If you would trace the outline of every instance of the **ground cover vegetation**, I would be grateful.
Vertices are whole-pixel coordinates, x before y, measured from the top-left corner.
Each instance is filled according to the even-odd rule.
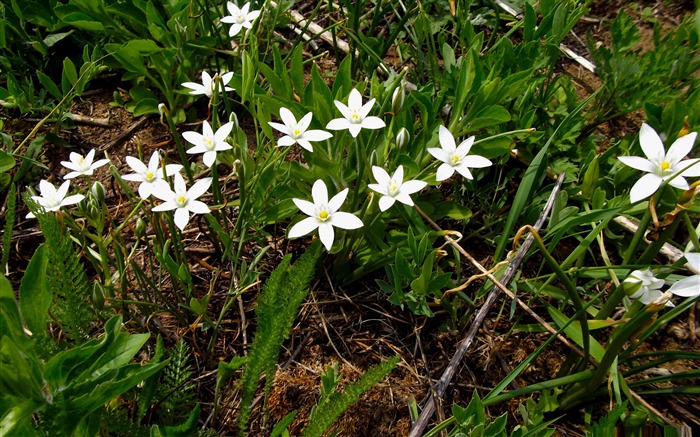
[[[696,316],[700,291],[700,157],[696,140],[700,124],[700,12],[689,3],[665,1],[630,4],[570,0],[288,1],[216,2],[208,0],[8,0],[0,3],[0,129],[0,186],[3,226],[0,289],[0,429],[3,435],[454,435],[486,436],[611,435],[616,428],[634,436],[651,426],[670,436],[700,424],[696,380],[700,374]],[[567,47],[593,62],[584,73]]]

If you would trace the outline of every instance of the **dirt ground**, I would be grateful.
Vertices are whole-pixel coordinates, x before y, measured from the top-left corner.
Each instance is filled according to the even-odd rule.
[[[266,413],[259,402],[254,410],[251,435],[265,435],[277,421],[293,410],[300,411],[290,430],[294,435],[303,429],[311,408],[319,397],[320,379],[327,366],[337,361],[342,384],[356,380],[365,369],[395,354],[401,354],[403,360],[387,379],[364,395],[359,402],[348,410],[332,428],[341,436],[407,436],[411,426],[408,405],[414,399],[421,408],[431,386],[441,375],[463,334],[446,322],[446,317],[422,318],[391,305],[372,282],[356,284],[349,290],[338,290],[321,272],[298,318],[282,357]],[[123,109],[111,106],[113,89],[108,86],[111,81],[97,82],[98,88],[74,102],[71,112],[89,117],[109,119],[110,128],[77,123],[73,128],[55,132],[64,143],[59,147],[47,147],[42,159],[53,171],[42,176],[55,183],[59,180],[60,162],[73,150],[83,153],[93,147],[108,154],[120,171],[129,172],[123,158],[135,154],[139,145],[147,157],[154,149],[174,150],[169,130],[156,117],[135,119]],[[544,341],[545,335],[520,332],[504,335],[510,329],[507,318],[510,302],[503,300],[503,307],[495,309],[469,352],[439,408],[436,417],[449,417],[451,403],[467,404],[474,389],[484,395]],[[650,35],[651,23],[642,19],[642,8],[650,8],[653,17],[668,26],[674,26],[694,7],[692,1],[639,1],[636,7],[623,0],[593,2],[590,12],[567,42],[578,54],[588,57],[584,42],[587,32],[603,43],[608,42],[605,25],[623,6],[637,19],[644,35]],[[241,314],[249,323],[232,319],[212,356],[203,356],[193,347],[200,400],[204,400],[202,418],[210,414],[216,375],[214,371],[216,362],[244,352],[254,330],[252,324],[255,292],[243,298]],[[697,309],[686,319],[675,323],[649,342],[649,348],[700,350]],[[18,282],[26,263],[41,240],[36,222],[20,219],[13,237],[13,264],[19,267],[9,272],[11,281]],[[566,347],[555,344],[512,384],[512,388],[552,378],[567,353]],[[679,396],[651,404],[670,417],[700,427],[700,407],[696,401]],[[216,423],[208,423],[224,435],[234,433],[238,392],[232,387],[224,392],[224,408]],[[597,77],[570,60],[562,60],[561,73],[570,75],[579,86],[582,97],[600,85]],[[601,133],[616,137],[639,128],[641,114],[632,114],[627,118],[600,127]],[[173,321],[164,318],[158,322],[171,338],[183,337],[189,340],[207,338],[204,332],[176,326]],[[96,174],[108,188],[108,203],[113,214],[121,214],[120,195],[104,167]],[[210,274],[200,261],[213,262],[206,246],[192,251],[192,274],[206,280]],[[558,435],[583,435],[579,411],[557,423]],[[519,399],[490,410],[493,417],[508,410],[510,425],[521,419],[516,413]],[[33,126],[33,120],[14,119],[7,122],[7,131],[27,134]],[[265,260],[271,271],[280,257],[278,251],[270,251]],[[211,304],[218,311],[216,296]],[[485,256],[481,263],[489,265]],[[23,209],[18,217],[27,215]]]

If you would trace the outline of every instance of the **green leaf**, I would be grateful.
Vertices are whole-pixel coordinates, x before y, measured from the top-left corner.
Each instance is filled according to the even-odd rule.
[[[573,321],[563,330],[569,338],[575,342],[578,346],[583,347],[583,338],[580,323],[577,321]],[[605,353],[604,347],[593,337],[589,336],[589,346],[590,354],[600,363]],[[557,309],[547,304],[547,309],[554,322],[560,328],[568,323],[570,320]]]
[[[41,71],[37,71],[37,76],[42,85],[52,96],[58,100],[62,99],[63,95],[54,81]]]
[[[36,250],[25,271],[19,290],[19,304],[22,315],[29,330],[36,335],[42,336],[46,334],[46,322],[48,311],[52,301],[52,294],[47,285],[47,275],[46,271],[48,262],[48,256],[45,245],[41,244]]]
[[[9,154],[4,151],[0,150],[0,173],[2,173],[6,172],[14,167],[16,163],[14,158]]]
[[[77,82],[78,78],[77,71],[72,61],[67,57],[63,60],[62,86],[62,90],[64,95],[69,93],[73,85]]]
[[[504,107],[496,105],[492,105],[483,109],[475,116],[474,120],[470,122],[468,126],[470,130],[476,130],[504,123],[510,121],[511,117],[509,112]]]

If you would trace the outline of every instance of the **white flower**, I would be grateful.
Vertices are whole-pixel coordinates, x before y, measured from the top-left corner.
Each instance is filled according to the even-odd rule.
[[[73,170],[64,176],[64,179],[71,179],[81,175],[90,176],[93,174],[94,170],[108,163],[109,159],[103,159],[93,162],[95,154],[95,150],[93,148],[85,157],[75,152],[71,152],[69,156],[70,161],[61,161],[61,164],[68,169]]]
[[[628,166],[648,173],[641,177],[634,185],[631,190],[630,196],[632,204],[653,195],[664,181],[669,180],[669,185],[686,191],[690,188],[684,177],[700,176],[700,159],[683,160],[691,150],[694,144],[697,134],[696,132],[680,137],[674,142],[666,153],[661,139],[653,128],[645,123],[641,127],[639,139],[641,147],[647,159],[635,156],[619,156],[619,160]]]
[[[678,281],[671,286],[669,290],[674,294],[683,297],[690,297],[700,295],[700,274],[696,273],[696,274],[685,278]],[[692,269],[696,272],[700,272],[700,253],[696,252],[686,252],[684,255]]]
[[[225,91],[232,91],[233,88],[226,86],[233,76],[233,72],[224,73],[220,77],[218,73],[216,73],[213,78],[205,71],[202,71],[202,84],[191,82],[185,82],[181,85],[192,90],[189,93],[193,95],[199,95],[203,94],[210,98],[211,98],[214,91],[222,88],[216,83],[220,81]]]
[[[311,122],[313,116],[311,112],[307,113],[298,123],[290,110],[283,107],[280,110],[280,117],[284,124],[269,122],[269,125],[275,129],[286,134],[278,140],[278,146],[290,146],[297,143],[302,147],[310,152],[313,152],[313,148],[309,141],[322,141],[331,138],[332,134],[322,130],[307,130]]]
[[[249,12],[250,3],[246,3],[240,10],[235,4],[229,1],[227,4],[227,8],[231,16],[222,17],[220,21],[232,25],[229,31],[229,36],[233,37],[238,34],[242,28],[252,29],[252,23],[260,14],[260,10],[254,10]]]
[[[140,182],[138,189],[139,195],[142,199],[146,199],[152,194],[154,189],[157,184],[165,183],[163,175],[163,167],[159,168],[160,158],[158,151],[154,151],[147,166],[137,158],[130,156],[126,156],[127,163],[135,173],[127,174],[122,176],[123,179],[129,181]],[[165,172],[166,176],[171,176],[180,171],[183,166],[178,164],[169,164],[165,166]]]
[[[181,231],[185,228],[189,221],[190,216],[189,213],[200,214],[205,214],[210,212],[208,206],[203,202],[196,200],[208,190],[212,182],[212,178],[205,178],[197,181],[188,191],[181,173],[175,173],[174,178],[174,191],[166,183],[155,186],[152,194],[165,202],[151,209],[154,211],[162,211],[175,210],[174,217],[175,223]]]
[[[381,211],[385,211],[393,205],[396,200],[410,206],[414,205],[410,195],[419,191],[427,185],[427,182],[416,180],[403,181],[403,177],[404,173],[402,165],[399,166],[392,176],[389,176],[388,172],[382,168],[377,166],[372,167],[373,175],[379,184],[368,184],[369,188],[383,195],[379,201],[379,206]]]
[[[314,184],[312,188],[312,193],[313,203],[302,199],[293,198],[293,201],[301,211],[309,216],[296,224],[289,230],[289,238],[296,238],[307,234],[318,228],[319,238],[329,252],[334,240],[334,226],[343,229],[356,229],[363,226],[362,221],[351,213],[342,212],[338,211],[347,196],[348,190],[347,188],[342,191],[329,200],[327,188],[324,182],[319,179]]]
[[[363,105],[362,102],[362,95],[354,88],[349,95],[347,106],[339,101],[334,101],[335,105],[344,117],[331,120],[325,128],[332,130],[339,130],[348,129],[353,137],[357,137],[362,128],[369,129],[379,129],[385,127],[385,123],[381,118],[374,116],[367,116],[375,103],[375,98]]]
[[[471,136],[464,141],[457,147],[452,133],[445,127],[441,125],[439,128],[439,140],[442,148],[428,148],[428,152],[438,160],[443,162],[438,169],[436,177],[437,181],[442,181],[452,176],[455,170],[468,179],[474,179],[469,168],[481,168],[491,166],[492,162],[487,158],[477,155],[468,155],[469,152],[474,142],[475,137]]]
[[[656,278],[650,269],[643,270],[634,270],[623,282],[632,286],[639,286],[639,289],[630,296],[630,299],[635,299],[646,305],[650,304],[661,298],[665,294],[660,289],[665,285],[664,280]],[[670,307],[675,306],[669,300],[664,304]]]
[[[41,180],[39,183],[40,196],[31,196],[32,200],[39,204],[44,210],[54,212],[59,210],[62,206],[66,206],[78,203],[84,199],[84,195],[80,194],[73,195],[66,197],[70,184],[69,180],[65,181],[58,189],[52,184],[45,180]],[[26,217],[29,218],[35,218],[34,214],[30,212]]]
[[[203,123],[203,135],[193,131],[182,132],[183,139],[195,145],[186,151],[189,154],[203,153],[203,161],[206,166],[210,167],[215,163],[217,152],[232,149],[231,145],[225,141],[231,132],[234,126],[234,122],[229,122],[223,125],[214,133],[206,119]]]

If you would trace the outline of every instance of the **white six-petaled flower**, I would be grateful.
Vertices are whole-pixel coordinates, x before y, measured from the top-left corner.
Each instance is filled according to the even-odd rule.
[[[70,186],[70,182],[68,179],[60,185],[58,189],[52,184],[45,180],[41,180],[39,183],[39,187],[40,195],[36,196],[31,196],[31,198],[47,212],[54,212],[59,210],[62,206],[66,206],[78,203],[84,199],[84,195],[80,194],[66,196]],[[34,214],[30,212],[26,217],[29,218],[35,218]]]
[[[469,155],[469,152],[474,142],[475,136],[469,137],[457,146],[453,135],[447,128],[441,125],[439,128],[439,139],[441,148],[428,148],[428,152],[434,157],[443,163],[438,168],[436,177],[437,181],[442,181],[452,176],[455,170],[468,179],[473,179],[473,176],[468,168],[484,168],[492,165],[492,162],[487,158],[477,155]]]
[[[397,200],[402,203],[410,206],[414,205],[410,195],[419,191],[427,185],[427,182],[418,180],[403,181],[404,172],[401,164],[391,177],[387,171],[380,167],[376,166],[371,167],[373,174],[378,184],[368,184],[369,188],[383,195],[379,201],[379,206],[381,211],[385,211],[393,205]]]
[[[229,36],[232,37],[238,34],[243,28],[250,29],[252,28],[252,22],[260,16],[260,11],[258,10],[249,11],[250,7],[250,3],[247,3],[240,8],[230,1],[227,4],[227,8],[230,14],[231,15],[221,18],[221,22],[231,24],[231,27],[229,31]]]
[[[318,228],[319,238],[328,251],[330,251],[334,240],[334,231],[333,227],[338,227],[342,229],[356,229],[363,226],[362,220],[350,213],[338,211],[347,196],[348,188],[344,189],[329,200],[327,188],[324,182],[319,178],[312,187],[312,196],[313,202],[295,198],[293,200],[297,207],[305,214],[309,216],[294,225],[289,231],[288,238],[296,238],[307,234]]]
[[[138,189],[139,196],[143,199],[147,199],[153,192],[156,185],[161,183],[165,183],[163,167],[159,168],[160,158],[158,151],[154,151],[147,166],[137,158],[130,156],[126,156],[126,162],[135,173],[128,174],[121,176],[124,180],[136,182],[140,182]],[[165,176],[171,176],[180,171],[183,166],[179,164],[169,164],[165,166]]]
[[[302,147],[310,152],[314,152],[310,141],[322,141],[331,138],[332,134],[322,130],[307,130],[311,122],[313,116],[311,112],[308,113],[297,122],[293,114],[289,109],[282,107],[280,110],[280,117],[284,124],[269,122],[269,125],[275,129],[285,134],[278,141],[277,146],[290,146],[297,143]]]
[[[175,210],[174,217],[174,222],[182,232],[190,220],[190,212],[197,214],[205,214],[210,212],[208,206],[197,199],[203,195],[209,188],[212,182],[212,178],[204,178],[194,183],[192,187],[188,190],[184,180],[180,173],[175,173],[174,178],[174,190],[164,183],[155,186],[152,194],[156,197],[164,201],[164,203],[152,208],[154,212]]]
[[[95,149],[92,149],[84,156],[72,151],[69,156],[69,161],[61,161],[62,165],[72,171],[65,175],[63,179],[72,179],[81,175],[90,176],[93,174],[94,170],[108,163],[109,159],[103,159],[94,161]]]
[[[203,153],[203,162],[207,167],[211,167],[216,161],[217,152],[232,149],[231,145],[225,141],[230,134],[234,126],[234,122],[228,122],[223,125],[214,133],[206,119],[203,123],[203,134],[192,131],[183,132],[183,138],[195,146],[185,151],[189,154]]]
[[[643,270],[635,270],[622,282],[630,286],[638,286],[639,288],[634,293],[630,295],[630,299],[638,300],[645,305],[651,304],[661,298],[664,294],[661,290],[665,283],[664,280],[656,278],[651,270],[647,268]],[[675,306],[670,301],[666,301],[665,305],[670,307]]]
[[[668,179],[668,184],[674,187],[685,190],[689,189],[689,185],[684,177],[700,176],[700,159],[692,159],[684,160],[694,145],[697,133],[693,132],[677,139],[666,152],[661,139],[653,128],[644,123],[640,130],[639,141],[646,158],[634,156],[621,156],[617,158],[626,165],[648,173],[641,177],[633,186],[630,193],[630,198],[632,203],[645,199],[655,193],[661,184]]]
[[[188,94],[199,95],[203,94],[210,98],[212,97],[214,91],[223,89],[225,91],[232,91],[233,88],[226,86],[233,77],[233,72],[228,72],[221,75],[217,73],[212,77],[206,71],[202,71],[202,84],[191,82],[185,82],[181,85],[192,90]],[[217,84],[221,81],[221,85]]]
[[[385,122],[380,118],[375,116],[367,116],[375,103],[375,98],[362,105],[362,95],[354,88],[350,93],[348,100],[348,106],[337,100],[334,103],[344,118],[333,119],[327,124],[326,128],[332,130],[339,130],[348,129],[353,137],[357,137],[362,128],[369,129],[379,129],[386,126]]]

